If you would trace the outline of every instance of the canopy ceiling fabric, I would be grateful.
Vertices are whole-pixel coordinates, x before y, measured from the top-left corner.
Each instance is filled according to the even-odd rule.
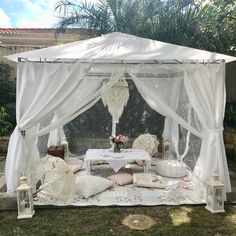
[[[148,65],[142,65],[142,60],[222,60],[231,61],[236,59],[223,55],[159,42],[119,33],[113,33],[108,35],[84,41],[17,54],[7,57],[15,60],[19,57],[25,57],[31,60],[36,57],[38,62],[28,61],[18,62],[17,95],[17,126],[10,140],[6,164],[6,180],[8,193],[15,192],[20,174],[27,169],[33,173],[35,165],[39,160],[35,142],[37,136],[45,134],[54,129],[64,125],[96,103],[101,96],[103,79],[109,79],[107,89],[119,81],[110,78],[118,78],[126,72],[130,75],[143,98],[151,108],[163,115],[169,117],[188,130],[203,140],[200,158],[197,164],[195,174],[205,183],[218,167],[221,180],[226,184],[227,191],[231,191],[230,183],[223,141],[223,134],[222,130],[225,100],[224,63],[212,64],[193,64]],[[184,106],[188,108],[190,102],[201,123],[201,127],[196,126],[192,120],[190,121],[180,113],[178,114],[177,104],[171,102],[170,92],[177,84],[185,88],[188,99]],[[120,63],[119,68],[109,63],[103,67],[95,63],[84,64],[79,61],[75,63],[47,63],[49,58],[68,58],[93,60],[94,59],[106,59],[110,62],[117,59],[134,60],[139,61],[139,65],[128,65]],[[35,129],[41,121],[51,114],[57,114],[58,118],[47,127],[40,130]],[[101,73],[107,70],[113,74],[121,74],[115,77],[108,75],[96,76],[97,72]],[[157,74],[161,71],[168,75],[163,77]],[[27,131],[24,139],[19,131]],[[39,58],[46,58],[45,62],[39,63]],[[92,80],[88,75],[93,71],[94,72]],[[148,77],[143,71],[149,71]],[[180,78],[179,82],[174,80]]]
[[[16,61],[20,58],[24,58],[33,61],[37,61],[40,59],[49,61],[53,61],[59,59],[73,59],[89,61],[95,60],[132,61],[139,61],[143,60],[152,61],[160,61],[170,60],[174,61],[193,60],[208,60],[212,61],[221,60],[225,60],[225,62],[235,61],[236,57],[233,57],[217,53],[172,44],[148,39],[122,33],[115,32],[106,35],[86,40],[74,42],[56,46],[11,55],[6,57],[10,60]]]

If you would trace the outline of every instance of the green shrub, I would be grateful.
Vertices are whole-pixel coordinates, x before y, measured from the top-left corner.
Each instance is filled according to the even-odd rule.
[[[8,116],[7,112],[6,114],[6,109],[4,107],[0,107],[0,135],[4,135],[9,133],[13,128],[13,125],[9,122],[6,120]]]
[[[236,103],[234,102],[230,102],[232,103],[227,103],[226,106],[225,112],[225,116],[224,120],[226,125],[232,126],[236,126]]]
[[[15,109],[16,91],[16,84],[15,80],[12,76],[13,68],[7,64],[2,62],[0,64],[0,135],[4,135],[10,133],[14,127],[16,123]]]

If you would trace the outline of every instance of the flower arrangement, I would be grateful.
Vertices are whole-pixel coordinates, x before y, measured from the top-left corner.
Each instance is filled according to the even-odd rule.
[[[110,142],[113,146],[114,144],[114,152],[120,152],[121,147],[123,147],[124,143],[127,139],[124,135],[120,135],[116,136],[110,136]]]

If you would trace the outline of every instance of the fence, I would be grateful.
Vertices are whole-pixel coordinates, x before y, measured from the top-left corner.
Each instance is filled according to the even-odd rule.
[[[229,63],[226,64],[226,98],[227,102],[236,102],[236,61]]]

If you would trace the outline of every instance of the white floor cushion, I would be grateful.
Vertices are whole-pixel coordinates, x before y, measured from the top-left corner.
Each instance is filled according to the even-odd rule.
[[[158,176],[148,173],[134,173],[133,176],[133,181],[134,185],[138,187],[155,188],[166,188],[165,183],[164,184],[161,180],[162,177]]]
[[[186,169],[185,165],[179,162],[180,161],[172,160],[158,160],[157,163],[157,174],[158,174],[165,177],[178,178],[182,177],[186,175]]]
[[[76,193],[80,196],[84,198],[89,198],[89,197],[101,192],[102,192],[113,185],[113,181],[108,180],[108,179],[96,176],[87,175],[85,176],[76,176],[75,184],[76,188]]]
[[[131,174],[127,173],[118,173],[107,177],[107,179],[111,180],[112,181],[121,186],[122,186],[133,183],[133,176]]]

